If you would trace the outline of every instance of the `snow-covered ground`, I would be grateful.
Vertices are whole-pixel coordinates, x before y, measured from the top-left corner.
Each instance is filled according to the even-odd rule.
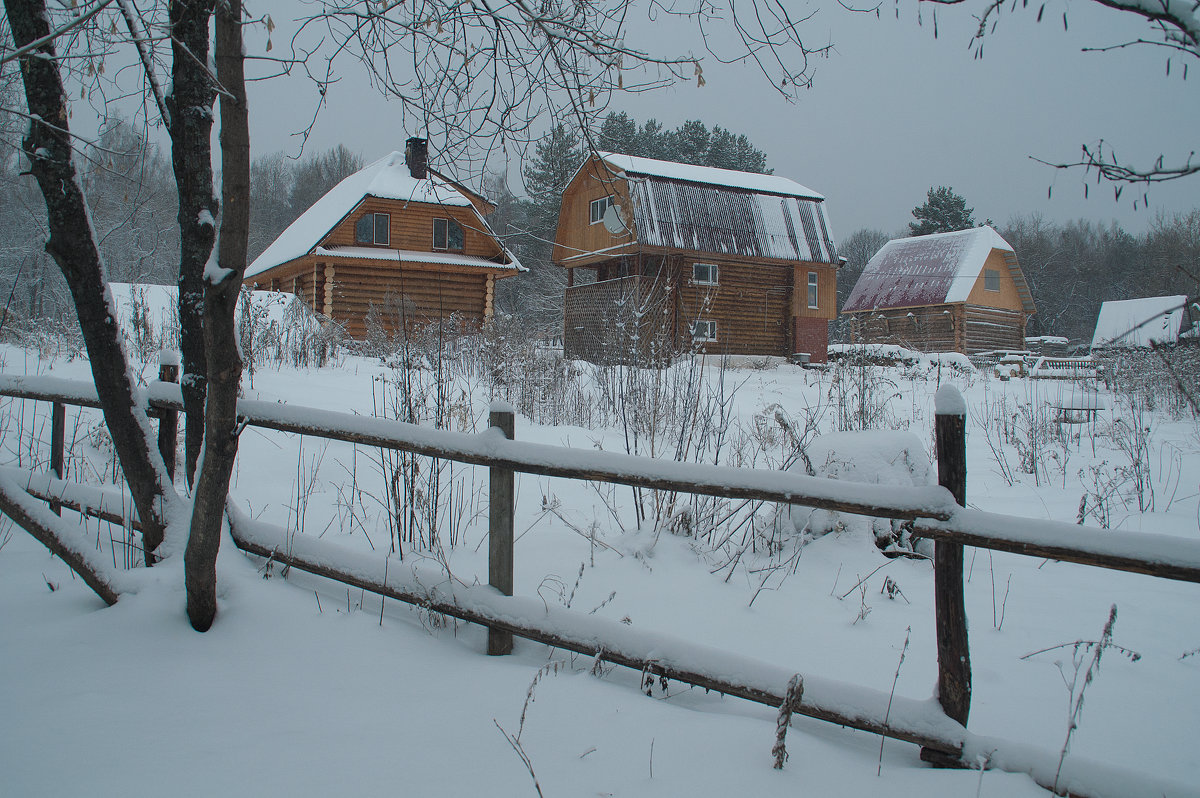
[[[785,769],[771,769],[775,711],[673,682],[643,694],[638,673],[614,667],[594,676],[591,660],[518,639],[513,657],[486,657],[486,631],[296,572],[284,575],[224,544],[220,564],[220,613],[212,631],[196,635],[185,622],[182,572],[173,561],[142,575],[137,590],[109,609],[27,534],[3,522],[0,568],[0,793],[7,795],[407,795],[658,795],[1044,795],[1026,775],[929,769],[909,744],[877,737],[798,716],[792,721]],[[740,528],[699,529],[679,512],[672,528],[637,525],[632,489],[517,475],[516,593],[814,675],[926,699],[937,681],[931,567],[924,559],[883,557],[874,540],[885,523],[762,507]],[[975,683],[969,729],[1059,753],[1067,733],[1074,649],[1057,645],[1099,639],[1112,605],[1119,607],[1112,641],[1140,656],[1109,649],[1090,686],[1068,757],[1086,757],[1174,783],[1174,794],[1200,794],[1200,613],[1200,586],[980,550],[968,550],[966,595]],[[968,502],[973,508],[1074,522],[1083,496],[1090,525],[1104,516],[1114,536],[1153,532],[1200,538],[1200,440],[1197,421],[1157,409],[1116,432],[1150,426],[1142,470],[1117,447],[1112,424],[1130,414],[1122,396],[1105,393],[1095,424],[1068,425],[1069,442],[1047,435],[1049,407],[1072,404],[1071,387],[1059,382],[1000,381],[943,366],[939,378],[961,387],[968,406]],[[728,424],[721,462],[773,467],[785,458],[788,428],[833,432],[855,418],[839,411],[863,389],[876,401],[856,417],[909,433],[826,436],[807,448],[818,474],[917,485],[929,480],[935,366],[872,371],[872,386],[788,365],[724,373]],[[384,506],[398,461],[371,450],[249,428],[243,433],[233,495],[253,517],[383,558],[391,541]],[[404,540],[406,560],[446,567],[462,583],[486,582],[486,471],[458,464],[439,475],[438,547]],[[353,356],[325,369],[259,369],[246,396],[366,415],[378,414],[403,370]],[[1,401],[3,464],[44,469],[48,454],[48,407]],[[548,426],[518,416],[516,438],[546,444],[625,451],[627,438],[620,425]],[[67,411],[74,477],[101,476],[108,462],[94,413]],[[452,428],[478,431],[486,425],[488,386],[460,379],[447,397]],[[4,347],[2,372],[86,378],[87,366]],[[1132,489],[1139,474],[1153,490],[1154,511],[1140,512]],[[120,532],[92,522],[87,527],[106,552]],[[720,385],[718,363],[703,366],[704,385]],[[518,738],[530,768],[498,727]],[[680,442],[664,437],[655,443],[673,451]]]

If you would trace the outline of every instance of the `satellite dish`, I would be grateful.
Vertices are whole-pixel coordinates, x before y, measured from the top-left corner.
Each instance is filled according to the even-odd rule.
[[[613,235],[620,235],[625,233],[629,230],[621,216],[620,207],[614,204],[610,204],[602,217],[602,222],[607,230]]]

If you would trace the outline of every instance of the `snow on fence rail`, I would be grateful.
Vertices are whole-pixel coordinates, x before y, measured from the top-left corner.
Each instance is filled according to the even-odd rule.
[[[922,757],[939,764],[974,763],[977,755],[988,753],[992,766],[1028,773],[1041,785],[1083,796],[1107,794],[1115,783],[1128,786],[1120,794],[1180,795],[1178,786],[1097,763],[1080,762],[1055,780],[1053,756],[1009,743],[976,737],[965,730],[970,698],[969,646],[962,597],[962,545],[969,545],[1200,583],[1200,542],[1154,534],[1127,536],[1096,528],[965,510],[965,408],[957,391],[941,389],[937,398],[936,432],[940,487],[900,488],[823,479],[782,472],[669,462],[614,453],[531,444],[512,440],[512,410],[494,407],[489,430],[476,434],[457,433],[393,421],[258,401],[239,400],[239,416],[249,425],[461,461],[491,468],[489,587],[464,588],[443,582],[433,591],[424,582],[378,576],[379,563],[251,521],[230,510],[233,539],[243,551],[490,628],[488,653],[509,653],[512,634],[776,707],[784,702],[790,673],[761,663],[563,611],[550,610],[540,601],[512,597],[512,472],[520,472],[726,497],[790,503],[873,516],[916,520],[915,531],[935,539],[935,607],[939,656],[939,708],[932,702],[901,701],[888,715],[881,692],[807,678],[799,713],[922,745]],[[62,447],[63,403],[98,407],[94,386],[86,382],[0,374],[0,395],[55,402],[51,446]],[[25,491],[41,499],[86,513],[134,525],[130,504],[106,492],[40,477],[24,479]],[[146,410],[161,418],[160,443],[172,439],[182,403],[177,385],[159,380],[143,393]]]

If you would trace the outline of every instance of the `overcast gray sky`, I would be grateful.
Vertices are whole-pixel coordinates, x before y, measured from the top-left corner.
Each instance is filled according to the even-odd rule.
[[[1116,44],[1143,33],[1138,19],[1090,3],[1048,4],[1042,24],[1035,23],[1039,0],[1023,11],[1005,12],[998,29],[988,36],[983,59],[975,59],[968,46],[980,4],[939,8],[937,39],[933,37],[931,5],[921,9],[925,25],[918,25],[915,1],[884,8],[881,17],[848,12],[831,0],[805,25],[806,41],[835,44],[831,58],[817,62],[814,86],[789,105],[751,68],[705,61],[706,86],[698,88],[694,81],[652,94],[616,96],[612,105],[642,121],[653,116],[670,128],[691,117],[747,135],[767,156],[773,170],[825,195],[838,240],[865,226],[891,233],[902,230],[930,186],[949,185],[966,197],[978,217],[1002,223],[1015,214],[1039,213],[1053,222],[1084,218],[1100,222],[1115,220],[1132,232],[1142,232],[1157,212],[1175,213],[1200,206],[1200,175],[1150,187],[1148,209],[1142,209],[1142,187],[1127,187],[1115,202],[1111,186],[1092,187],[1084,200],[1082,171],[1057,171],[1030,160],[1073,161],[1081,144],[1104,139],[1123,159],[1148,164],[1162,152],[1170,162],[1182,162],[1200,139],[1200,73],[1185,81],[1177,58],[1168,78],[1164,49],[1128,49],[1107,53],[1081,53],[1081,47]],[[363,74],[345,70],[315,126],[308,146],[322,149],[342,143],[370,160],[404,145],[399,110],[370,89]],[[316,90],[297,81],[283,91],[278,83],[259,83],[251,95],[253,152],[297,151],[291,133],[307,124]],[[701,52],[678,25],[635,21],[629,35],[669,50]],[[292,2],[275,4],[276,48],[290,36]],[[250,35],[249,50],[261,45],[261,36]],[[1069,31],[1063,31],[1063,9],[1068,10]]]

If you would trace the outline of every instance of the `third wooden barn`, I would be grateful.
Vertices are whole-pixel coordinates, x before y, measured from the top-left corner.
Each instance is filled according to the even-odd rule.
[[[1027,319],[1035,312],[1033,299],[1012,247],[992,227],[984,226],[969,230],[890,240],[867,264],[842,311],[850,318],[850,335],[853,343],[890,344],[925,352],[960,352],[966,354],[998,350],[1023,350]]]

